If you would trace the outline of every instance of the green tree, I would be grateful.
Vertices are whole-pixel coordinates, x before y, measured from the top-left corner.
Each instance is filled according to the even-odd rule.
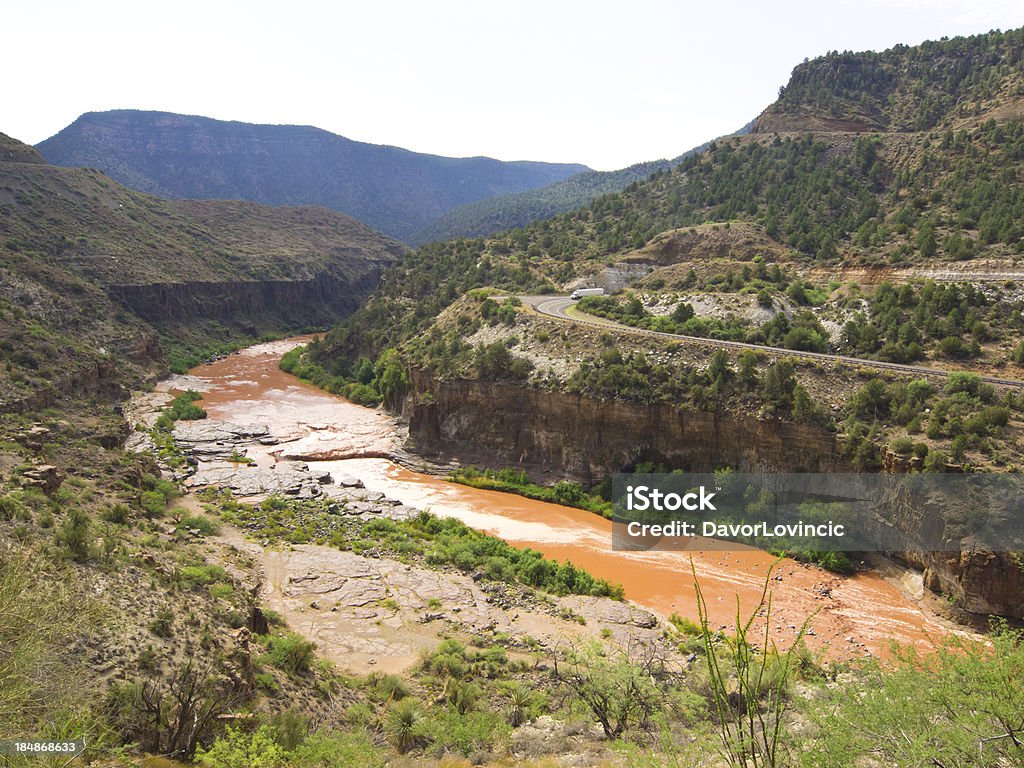
[[[409,385],[406,370],[397,350],[390,348],[381,353],[374,368],[376,387],[385,401],[394,405],[396,399],[405,389]]]

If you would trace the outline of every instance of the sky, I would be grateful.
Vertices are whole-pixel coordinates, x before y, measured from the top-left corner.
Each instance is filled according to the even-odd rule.
[[[7,4],[0,33],[0,62],[7,73],[0,98],[0,131],[33,145],[56,133],[84,112],[126,108],[160,110],[257,123],[313,125],[352,139],[444,155],[582,163],[603,171],[678,154],[744,126],[774,100],[796,64],[832,50],[882,50],[892,45],[1024,26],[1024,0],[797,0],[713,2],[638,0],[623,2],[560,0],[445,0],[406,2],[177,0],[173,3],[45,0]]]

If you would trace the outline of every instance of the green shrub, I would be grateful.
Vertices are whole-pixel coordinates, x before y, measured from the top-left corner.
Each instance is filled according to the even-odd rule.
[[[170,638],[173,634],[173,628],[174,614],[173,610],[165,606],[158,609],[154,620],[150,622],[149,627],[150,631],[158,637],[165,638]]]
[[[455,710],[447,710],[433,716],[423,727],[424,735],[430,743],[428,753],[440,757],[447,753],[453,753],[468,757],[478,753],[491,751],[507,740],[511,727],[501,712],[487,711],[473,711],[462,714]]]
[[[374,682],[374,694],[377,699],[386,703],[390,703],[394,701],[398,701],[412,695],[409,687],[405,681],[396,675],[390,674],[381,677]]]
[[[92,557],[92,523],[88,514],[83,510],[77,507],[70,510],[66,517],[59,533],[59,539],[67,548],[72,558],[79,562],[84,562]]]
[[[310,735],[293,753],[292,758],[294,765],[303,768],[337,768],[343,766],[351,766],[361,768],[382,768],[390,762],[384,750],[377,746],[363,729],[353,731]]]
[[[395,747],[399,752],[404,753],[426,744],[434,733],[433,729],[428,729],[428,724],[422,705],[413,698],[405,698],[400,701],[391,705],[384,715],[384,730]]]
[[[193,589],[200,586],[208,586],[217,582],[230,582],[229,577],[222,567],[214,565],[202,565],[198,566],[182,566],[177,573],[177,578],[182,587],[186,589]]]
[[[274,730],[270,726],[264,725],[251,734],[238,729],[228,728],[227,733],[212,744],[209,749],[197,748],[195,756],[195,763],[206,768],[278,768],[287,764],[287,752],[277,741]]]
[[[188,515],[180,520],[175,528],[178,530],[198,530],[202,536],[218,535],[220,529],[218,524],[215,521],[204,515]]]
[[[282,636],[269,636],[267,641],[268,649],[265,657],[272,665],[293,676],[309,672],[315,658],[315,645],[299,635],[293,633],[289,633]]]

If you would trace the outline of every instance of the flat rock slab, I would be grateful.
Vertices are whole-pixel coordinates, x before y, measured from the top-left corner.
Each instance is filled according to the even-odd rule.
[[[321,486],[331,482],[330,474],[322,471],[311,472],[306,464],[298,462],[281,462],[270,467],[240,466],[202,466],[187,482],[188,487],[201,487],[212,486],[229,488],[239,496],[260,496],[274,494],[281,494],[305,498],[317,498],[323,493]]]
[[[495,595],[516,591],[474,580],[470,575],[447,570],[438,571],[385,558],[366,557],[320,545],[295,545],[286,550],[262,549],[262,561],[266,576],[264,596],[269,606],[284,615],[290,624],[316,643],[320,652],[348,670],[362,674],[370,671],[399,672],[415,664],[423,650],[433,648],[454,629],[484,636],[502,633],[550,648],[609,636],[626,648],[636,642],[660,644],[662,632],[654,616],[632,606],[597,597],[547,597],[529,602],[496,600]],[[585,620],[582,624],[561,614],[568,611]],[[664,652],[671,657],[674,648],[666,646]]]
[[[270,432],[268,425],[252,424],[244,425],[231,422],[205,420],[179,421],[174,424],[173,436],[177,442],[187,444],[216,443],[239,443],[269,436]]]

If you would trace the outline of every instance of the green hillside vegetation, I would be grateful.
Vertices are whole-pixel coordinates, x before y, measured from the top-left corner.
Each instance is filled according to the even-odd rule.
[[[502,231],[521,227],[584,207],[600,196],[618,192],[635,182],[644,180],[656,172],[669,170],[687,157],[704,151],[710,143],[705,143],[686,152],[672,160],[661,160],[638,163],[623,169],[608,172],[588,171],[537,189],[485,199],[454,209],[411,238],[409,242],[415,245],[438,241],[485,236]],[[753,126],[752,122],[730,135],[748,134]]]
[[[924,131],[982,115],[990,109],[1012,103],[1017,108],[1024,91],[1024,30],[1014,30],[921,43],[913,48],[902,44],[880,53],[833,52],[795,68],[788,84],[780,92],[779,99],[758,120],[756,131],[775,130],[797,125],[793,118],[803,119],[806,125],[816,125],[814,117],[863,123],[863,129],[889,131]]]
[[[864,67],[876,59],[917,62],[907,78],[893,77],[892,93],[916,94],[916,72],[932,72],[945,83],[949,61],[958,62],[957,94],[993,93],[984,108],[1001,119],[979,115],[969,126],[949,123],[924,133],[835,133],[771,134],[761,122],[758,134],[713,141],[705,152],[688,157],[676,167],[599,198],[585,208],[484,239],[461,239],[425,246],[386,277],[366,307],[330,337],[325,348],[342,357],[376,354],[423,330],[442,308],[470,289],[486,286],[509,291],[554,291],[579,276],[626,257],[663,232],[715,222],[749,221],[786,247],[804,264],[910,264],[1024,253],[1020,221],[1024,220],[1024,124],[998,110],[1017,103],[1010,86],[1022,66],[1017,55],[1024,33],[1016,31],[858,56]],[[804,74],[834,58],[826,57],[798,68],[792,90],[767,112],[812,103],[816,97]],[[820,80],[841,95],[850,86]],[[959,60],[951,54],[963,48],[978,53]],[[1007,84],[988,89],[989,81]],[[873,95],[868,78],[864,92]]]
[[[633,182],[645,179],[655,172],[673,167],[672,161],[659,160],[635,164],[627,168],[610,172],[588,171],[537,189],[485,199],[464,205],[450,211],[411,238],[410,242],[415,245],[458,238],[485,236],[494,233],[523,226],[583,207],[599,196],[619,191]]]

